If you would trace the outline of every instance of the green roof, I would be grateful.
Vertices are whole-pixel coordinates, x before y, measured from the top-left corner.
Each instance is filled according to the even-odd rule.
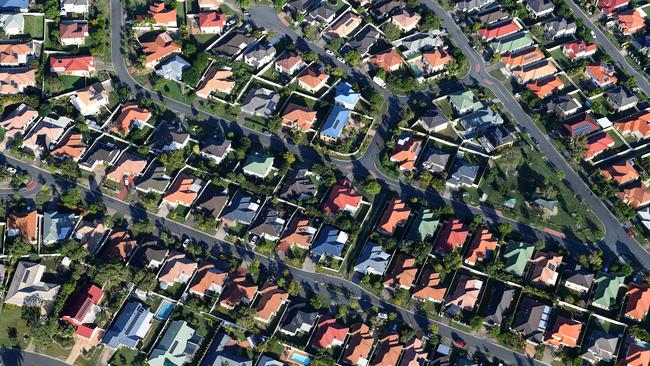
[[[186,322],[182,320],[174,320],[169,326],[159,343],[153,351],[148,361],[151,366],[181,366],[190,361],[203,338],[196,334],[194,329],[188,326]]]
[[[496,41],[490,42],[490,47],[497,53],[502,54],[518,50],[527,46],[534,44],[534,41],[526,34],[520,34],[515,37],[510,37]]]
[[[506,247],[504,252],[505,266],[505,272],[522,277],[528,262],[532,257],[535,249],[534,245],[522,242],[510,242]]]
[[[475,96],[471,90],[466,90],[461,92],[455,92],[449,95],[450,103],[458,110],[463,110],[471,107],[475,104],[474,100]]]
[[[611,309],[612,305],[616,302],[619,290],[624,284],[624,277],[602,272],[600,272],[595,279],[596,286],[594,294],[593,305],[607,310]]]
[[[424,209],[419,212],[413,224],[412,225],[408,235],[409,239],[420,241],[425,240],[427,236],[433,236],[439,225],[439,219],[435,217],[433,211],[429,209]]]
[[[274,158],[263,153],[255,152],[249,155],[243,167],[244,173],[261,177],[266,177],[269,173],[273,165]]]

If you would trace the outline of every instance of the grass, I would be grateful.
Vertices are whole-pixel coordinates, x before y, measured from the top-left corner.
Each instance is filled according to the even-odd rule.
[[[66,359],[70,353],[71,349],[61,347],[58,343],[54,342],[50,342],[45,346],[41,348],[37,348],[38,352],[55,358],[62,359]]]
[[[564,70],[571,62],[566,56],[563,52],[561,47],[551,52],[550,53],[551,56]]]
[[[81,354],[75,361],[75,365],[80,366],[94,366],[99,364],[99,360],[103,351],[103,347],[96,347],[92,349],[86,354]]]
[[[112,356],[109,362],[110,365],[121,366],[125,366],[129,365],[136,364],[138,360],[144,360],[144,354],[141,354],[139,350],[135,350],[124,347],[120,347]]]
[[[177,21],[179,27],[186,24],[186,15],[185,2],[183,1],[176,1]]]
[[[2,309],[0,315],[0,346],[7,347],[12,347],[17,346],[24,349],[28,344],[24,340],[24,336],[28,335],[29,331],[27,324],[21,317],[21,308],[10,305],[5,305]],[[10,339],[9,335],[12,328],[15,329],[16,340],[15,342]]]
[[[436,102],[436,103],[447,118],[451,120],[453,117],[453,111],[451,105],[447,99],[447,97]]]
[[[24,33],[32,36],[32,38],[40,39],[44,38],[44,16],[24,15]]]
[[[201,46],[199,48],[203,49],[205,48],[215,41],[219,36],[218,34],[193,34],[195,35],[191,35],[199,46]]]
[[[180,84],[176,82],[171,80],[162,79],[160,80],[165,80],[161,82],[162,86],[161,90],[162,94],[170,98],[178,101],[185,104],[193,104],[196,97],[194,96],[189,96],[183,93]]]

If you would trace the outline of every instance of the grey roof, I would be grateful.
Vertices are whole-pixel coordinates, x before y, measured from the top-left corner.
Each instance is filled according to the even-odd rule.
[[[147,266],[153,261],[162,263],[164,259],[168,252],[168,250],[160,246],[155,242],[151,242],[140,245],[136,254],[133,258],[130,264],[132,264],[138,268],[142,268]]]
[[[638,99],[636,95],[625,88],[620,86],[618,86],[606,92],[607,98],[614,103],[616,107],[621,107],[630,104],[638,102]]]
[[[512,329],[522,334],[525,339],[538,343],[542,343],[545,332],[549,324],[552,308],[536,299],[528,296],[523,296],[520,301],[517,312],[512,323]]]
[[[371,12],[373,16],[379,19],[382,19],[392,15],[396,12],[402,9],[406,9],[406,5],[405,1],[401,0],[386,0],[378,3],[372,7]]]
[[[488,127],[502,124],[504,121],[500,114],[490,108],[482,108],[468,115],[461,117],[459,122],[465,130],[461,132],[464,138],[468,139],[472,138],[486,130]]]
[[[169,79],[177,81],[181,81],[183,72],[191,67],[191,64],[178,55],[175,56],[160,66],[160,67],[156,72],[156,74]]]
[[[151,140],[153,150],[163,150],[168,147],[173,143],[184,144],[188,141],[190,137],[188,133],[181,128],[180,123],[174,122],[162,122],[155,131]]]
[[[280,192],[280,197],[285,199],[296,200],[315,197],[318,191],[317,187],[309,177],[309,172],[306,168],[292,171],[291,175],[287,176]]]
[[[334,227],[333,226],[325,225],[320,231],[311,248],[311,253],[317,256],[324,255],[340,258],[344,247],[348,240],[349,234]]]
[[[509,125],[506,126],[502,125],[497,126],[492,126],[487,128],[484,133],[483,137],[479,138],[479,141],[486,151],[490,152],[514,141],[515,137],[515,130],[513,126]]]
[[[247,50],[244,56],[247,60],[247,62],[251,64],[256,67],[261,66],[260,63],[264,58],[270,57],[274,57],[276,53],[276,50],[274,46],[267,42],[259,42],[254,46]]]
[[[458,159],[455,164],[447,181],[448,183],[456,186],[459,185],[473,185],[478,175],[479,166],[470,165],[462,159]]]
[[[613,360],[619,339],[618,336],[609,334],[599,330],[594,330],[591,334],[585,346],[585,352],[581,355],[586,359],[596,362],[603,361],[608,362]]]
[[[548,38],[552,38],[562,34],[568,33],[573,34],[577,29],[576,23],[573,20],[569,21],[566,19],[561,17],[557,17],[544,23],[545,34]]]
[[[312,9],[309,13],[309,17],[315,20],[320,20],[326,23],[331,22],[336,14],[336,10],[331,7],[326,1],[322,1],[316,8]]]
[[[226,208],[222,218],[229,221],[238,222],[246,224],[250,224],[252,222],[260,208],[261,202],[259,198],[251,196],[251,195],[243,191],[238,191],[235,195],[227,208]]]
[[[245,350],[238,346],[238,342],[230,337],[227,333],[221,332],[216,336],[206,354],[201,364],[203,366],[221,366],[225,365],[252,366],[253,362],[247,358]]]
[[[431,32],[426,33],[422,32],[423,33],[418,33],[395,42],[396,46],[401,48],[405,57],[409,57],[415,54],[418,54],[422,50],[427,50],[435,48],[444,46],[444,42],[439,35],[435,35]]]
[[[184,320],[174,320],[168,326],[158,344],[152,352],[148,360],[151,365],[158,365],[173,366],[185,364],[191,360],[195,354],[203,338]]]
[[[419,119],[415,122],[420,125],[427,130],[431,131],[445,125],[449,123],[449,121],[447,118],[437,105],[434,105],[430,108],[421,116],[420,115]]]
[[[166,190],[170,183],[172,178],[166,173],[166,168],[163,164],[156,160],[147,168],[142,176],[138,179],[137,188],[144,191],[152,191],[157,192],[161,194]]]
[[[70,236],[78,220],[77,216],[73,214],[67,214],[56,212],[45,212],[43,215],[43,221],[44,241],[47,242],[64,241]]]
[[[318,317],[318,313],[308,308],[306,304],[299,303],[292,306],[287,309],[287,314],[284,319],[285,319],[280,327],[280,329],[290,334],[294,334],[305,324],[312,328],[315,324]]]
[[[490,324],[499,325],[501,324],[505,316],[507,316],[513,301],[516,291],[513,289],[507,287],[503,284],[497,282],[487,297],[489,302],[484,314],[484,320]]]
[[[117,348],[121,345],[130,348],[136,348],[141,339],[145,337],[152,323],[153,315],[148,308],[138,302],[128,302],[123,307],[119,315],[110,328],[104,335],[102,342],[112,348]]]
[[[462,11],[464,11],[463,10],[472,12],[470,11],[476,10],[482,8],[491,3],[495,1],[493,0],[462,0],[457,3],[457,8]]]
[[[218,187],[213,184],[208,184],[195,203],[195,210],[199,211],[205,215],[208,215],[215,219],[217,219],[228,202],[228,193],[219,187]]]
[[[313,7],[318,1],[314,0],[290,0],[287,2],[287,6],[295,11],[301,13],[306,11]]]
[[[360,31],[348,42],[348,46],[353,50],[359,52],[361,56],[365,56],[369,52],[371,48],[381,37],[381,33],[374,27],[370,25],[367,25]]]
[[[41,282],[40,268],[41,264],[25,261],[20,261],[17,265],[11,282],[7,290],[5,297],[5,302],[14,304],[18,303],[22,305],[26,304],[31,305],[38,305],[38,300],[42,297],[39,295],[46,293],[51,293],[58,290],[59,285]],[[22,298],[17,301],[12,301],[13,297]]]
[[[272,237],[279,237],[284,227],[286,220],[282,218],[279,210],[272,206],[267,204],[262,211],[253,224],[250,233],[259,236],[266,235]]]
[[[536,13],[547,11],[554,8],[554,3],[550,0],[526,0],[526,3],[528,7]]]
[[[242,105],[241,108],[242,112],[248,113],[254,115],[268,117],[272,115],[275,110],[280,99],[279,94],[269,89],[259,87],[250,89],[242,101]]]
[[[430,148],[427,152],[427,158],[422,161],[422,166],[428,170],[433,173],[440,173],[444,171],[447,165],[451,155],[435,148]]]
[[[590,289],[594,280],[594,273],[585,268],[577,263],[572,266],[566,269],[566,276],[565,283],[571,283]]]
[[[494,23],[500,20],[506,19],[510,16],[507,12],[502,10],[500,7],[495,10],[483,13],[478,15],[477,19],[482,23],[486,23],[489,24]]]
[[[86,166],[90,168],[96,163],[103,163],[112,164],[117,157],[120,153],[120,149],[116,147],[113,143],[109,143],[97,142],[92,149],[84,158],[80,164]]]
[[[231,146],[232,141],[227,139],[220,134],[204,141],[202,139],[200,142],[200,152],[203,154],[218,157],[223,157],[227,153]]]
[[[380,275],[384,273],[390,261],[391,255],[383,251],[382,246],[370,240],[366,245],[357,263],[354,267],[355,271],[366,274],[371,273]]]
[[[581,106],[573,97],[567,94],[562,94],[551,101],[548,106],[552,107],[557,113],[558,110],[564,113],[566,113],[576,108],[580,108]]]
[[[231,57],[235,56],[245,49],[257,39],[245,29],[238,29],[229,33],[211,50],[214,54],[222,56]]]

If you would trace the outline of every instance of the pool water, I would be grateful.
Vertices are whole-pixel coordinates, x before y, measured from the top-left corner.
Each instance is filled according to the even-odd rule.
[[[157,310],[155,316],[160,319],[165,320],[167,319],[174,309],[175,305],[167,300],[163,300]]]
[[[295,353],[294,352],[291,356],[291,359],[303,365],[308,365],[310,362],[310,358],[303,355]]]
[[[423,76],[422,75],[422,73],[418,66],[416,64],[410,63],[411,67],[416,76],[417,77]]]

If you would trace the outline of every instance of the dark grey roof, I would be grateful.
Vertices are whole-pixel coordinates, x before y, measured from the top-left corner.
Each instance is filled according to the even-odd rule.
[[[353,50],[357,51],[363,56],[367,54],[370,50],[373,45],[381,38],[381,33],[374,27],[370,25],[367,25],[359,32],[348,42],[348,46]]]
[[[425,112],[416,122],[426,129],[431,131],[441,126],[445,125],[449,123],[449,121],[442,111],[435,104]]]
[[[594,281],[594,273],[590,271],[582,266],[578,264],[574,264],[566,269],[566,277],[565,282],[572,283],[589,289]]]
[[[511,15],[500,8],[496,8],[498,9],[491,11],[480,14],[479,14],[477,18],[479,22],[484,23],[490,24],[507,18]]]
[[[316,186],[309,177],[307,173],[310,172],[306,169],[298,169],[300,170],[295,170],[286,178],[282,188],[280,191],[280,197],[284,199],[293,200],[297,200],[306,198],[315,197],[318,191]]]
[[[550,0],[526,0],[527,6],[535,12],[538,13],[549,10],[554,8],[554,3]]]
[[[221,366],[225,365],[252,366],[252,361],[247,356],[245,350],[238,345],[238,342],[222,331],[216,336],[206,354],[201,364],[203,366]]]
[[[249,90],[249,91],[243,99],[241,105],[242,112],[244,112],[255,115],[264,116],[271,116],[275,110],[280,99],[279,94],[269,89],[260,87],[256,87]]]
[[[163,164],[156,160],[147,168],[142,176],[138,180],[136,184],[137,188],[143,191],[154,191],[162,194],[170,184],[172,178],[166,173],[166,168]]]
[[[169,250],[157,245],[158,244],[154,242],[150,242],[139,246],[138,251],[134,257],[130,264],[136,267],[141,268],[148,266],[153,260],[162,263]]]
[[[462,11],[464,10],[469,11],[471,11],[482,8],[491,3],[495,1],[493,0],[462,0],[457,3],[457,8]]]
[[[231,141],[220,135],[211,138],[204,141],[200,141],[200,151],[202,154],[211,155],[217,157],[221,157],[225,155],[231,146]]]
[[[582,356],[587,359],[596,362],[602,361],[607,362],[611,361],[614,357],[614,356],[618,342],[618,336],[606,333],[600,330],[594,330],[591,334],[584,348],[585,350]]]
[[[435,148],[429,148],[425,156],[428,156],[422,162],[422,166],[433,173],[439,173],[444,171],[446,167],[451,156],[451,154],[445,152]]]
[[[638,102],[638,99],[635,94],[632,93],[623,87],[619,86],[606,92],[608,98],[614,103],[616,107],[619,107]]]
[[[189,138],[189,134],[181,128],[178,123],[168,122],[163,122],[155,131],[152,137],[151,143],[154,150],[161,150],[167,146],[173,143],[184,144]]]
[[[489,302],[484,315],[484,320],[490,324],[499,325],[501,324],[505,316],[507,316],[510,309],[513,304],[513,301],[516,291],[507,287],[501,283],[497,283],[493,288],[488,296]]]
[[[528,296],[523,296],[520,301],[517,311],[512,323],[512,329],[522,334],[525,339],[537,343],[541,343],[543,340],[545,332],[549,324],[552,308],[549,306],[544,304],[538,300]]]
[[[643,53],[647,53],[650,49],[650,35],[640,35],[636,37],[635,37],[632,43],[632,46],[638,51]]]
[[[566,94],[562,94],[551,101],[549,105],[555,110],[557,110],[564,112],[570,111],[581,106],[572,96]]]
[[[95,145],[89,153],[84,158],[81,164],[91,168],[95,163],[112,163],[117,157],[120,153],[120,149],[116,145],[112,143],[106,143],[100,142]]]
[[[305,324],[312,328],[315,324],[318,317],[318,313],[309,308],[306,304],[302,303],[297,304],[293,305],[287,309],[287,314],[285,317],[280,329],[290,334],[294,334]]]
[[[489,152],[500,147],[508,144],[514,141],[515,135],[515,130],[513,126],[509,125],[506,126],[500,125],[498,126],[492,126],[485,130],[484,136],[478,140],[484,148]]]
[[[245,54],[245,57],[258,61],[263,59],[269,56],[273,57],[276,53],[275,47],[268,42],[259,42],[254,46],[248,49]]]
[[[271,237],[279,237],[284,227],[286,220],[281,215],[280,211],[274,207],[267,204],[262,211],[253,224],[250,233],[258,236],[267,235]]]
[[[220,40],[219,44],[217,45],[211,50],[214,54],[229,57],[235,56],[255,41],[257,39],[245,29],[238,29],[231,32],[224,36],[224,38]]]
[[[196,210],[215,219],[217,219],[228,202],[228,196],[227,191],[225,191],[220,187],[218,187],[213,184],[208,184],[202,193],[198,198],[195,205],[195,210]]]
[[[406,9],[406,3],[402,0],[384,0],[386,1],[380,2],[372,7],[371,12],[376,18],[381,19],[385,18],[392,15],[398,11],[402,9]]]
[[[566,19],[561,17],[557,17],[544,23],[545,34],[548,38],[552,38],[559,34],[565,33],[568,29],[572,31],[573,34],[576,30],[576,24],[573,20],[569,21]]]
[[[308,10],[314,6],[318,1],[314,0],[291,0],[287,2],[287,6],[293,10],[300,13],[304,12]]]
[[[316,8],[312,9],[309,13],[309,17],[315,20],[320,20],[326,23],[328,23],[333,20],[334,16],[335,16],[336,12],[330,5],[328,5],[326,1],[322,1]]]
[[[246,224],[250,224],[253,220],[259,210],[261,203],[262,203],[260,198],[254,197],[243,191],[238,191],[235,195],[229,205],[226,209],[222,218],[229,221],[240,222]]]

